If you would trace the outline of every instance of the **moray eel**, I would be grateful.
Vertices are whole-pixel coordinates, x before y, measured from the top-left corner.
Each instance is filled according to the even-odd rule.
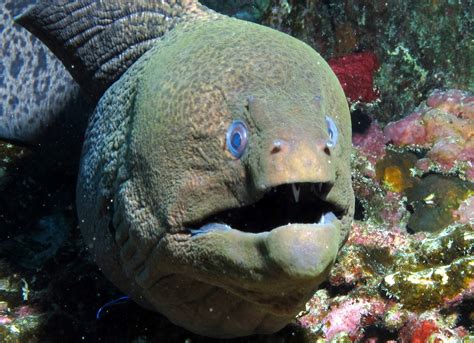
[[[84,145],[77,188],[77,209],[83,236],[102,271],[117,286],[141,305],[160,312],[176,324],[197,333],[214,337],[232,337],[275,332],[290,322],[325,279],[348,233],[353,215],[354,201],[350,175],[351,127],[347,102],[338,80],[322,57],[303,42],[269,28],[217,14],[194,1],[49,0],[40,2],[17,20],[44,41],[62,60],[87,93],[100,99],[90,121]]]
[[[68,126],[74,126],[77,132],[77,125],[84,126],[92,109],[88,101],[83,101],[79,86],[56,57],[38,39],[18,25],[14,25],[13,17],[18,14],[37,1],[31,0],[1,0],[0,5],[1,20],[0,25],[0,36],[3,47],[0,51],[0,136],[4,139],[32,143],[44,140],[46,136],[50,137],[49,131],[63,130]],[[59,136],[56,131],[54,135]]]

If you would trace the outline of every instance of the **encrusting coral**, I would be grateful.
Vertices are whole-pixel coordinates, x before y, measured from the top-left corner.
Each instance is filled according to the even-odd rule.
[[[474,97],[468,92],[457,90],[440,91],[436,89],[421,106],[402,120],[389,124],[382,130],[377,122],[373,121],[365,132],[353,134],[353,150],[354,188],[361,201],[367,203],[366,199],[370,199],[370,205],[366,204],[365,208],[368,219],[384,222],[393,229],[393,224],[403,218],[408,222],[408,228],[414,231],[437,231],[459,219],[463,223],[474,223],[472,208],[474,164],[474,111]],[[406,206],[396,206],[398,202],[404,202]],[[412,212],[409,222],[407,211]],[[378,214],[391,212],[383,217]],[[435,173],[440,175],[428,175]]]
[[[463,319],[460,313],[463,304],[469,302],[474,294],[474,235],[469,225],[452,225],[438,234],[419,233],[415,235],[388,231],[384,228],[361,222],[355,222],[350,237],[330,275],[329,283],[326,288],[319,290],[308,304],[306,311],[300,314],[299,323],[310,330],[313,338],[331,340],[345,335],[351,341],[373,338],[391,338],[403,337],[411,342],[421,333],[413,327],[425,327],[427,322],[432,323],[430,336],[437,335],[454,339],[459,339],[467,335],[469,328],[459,324]]]
[[[471,93],[459,90],[451,90],[445,91],[435,90],[428,98],[426,102],[416,109],[413,113],[398,121],[387,125],[384,130],[385,139],[398,147],[414,146],[426,150],[426,156],[417,162],[417,167],[424,172],[435,171],[446,173],[456,173],[467,180],[474,181],[474,97]]]

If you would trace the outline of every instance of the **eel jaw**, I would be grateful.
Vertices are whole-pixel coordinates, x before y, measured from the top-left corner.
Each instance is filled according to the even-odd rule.
[[[189,226],[187,239],[181,240],[183,256],[193,256],[195,270],[193,272],[195,278],[228,291],[250,303],[259,304],[269,312],[279,316],[294,316],[312,295],[321,282],[325,281],[341,244],[341,226],[349,212],[342,205],[328,202],[325,198],[331,188],[330,184],[306,183],[299,184],[285,184],[270,188],[260,199],[244,207],[229,209],[209,216],[202,221]]]
[[[198,222],[187,223],[187,227],[192,236],[205,234],[210,231],[232,229],[250,233],[256,233],[269,232],[277,228],[291,223],[313,225],[317,227],[331,222],[336,219],[340,220],[348,214],[343,204],[327,202],[325,198],[331,187],[328,183],[291,183],[268,188],[264,194],[256,201],[241,207],[228,209],[208,216]]]

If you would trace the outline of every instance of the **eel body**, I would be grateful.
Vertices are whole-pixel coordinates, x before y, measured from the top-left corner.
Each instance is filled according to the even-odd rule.
[[[14,17],[36,2],[32,0],[1,0],[0,5],[0,39],[2,47],[0,51],[0,137],[4,139],[31,143],[41,141],[44,136],[59,135],[50,131],[65,129],[65,125],[74,125],[76,132],[80,130],[77,125],[84,126],[88,116],[92,111],[88,101],[84,100],[79,87],[59,60],[35,37],[29,32],[14,23]]]
[[[77,190],[77,208],[84,238],[101,269],[110,280],[138,303],[162,313],[175,323],[197,333],[215,337],[231,337],[275,332],[291,321],[325,279],[348,233],[353,214],[354,200],[350,176],[351,126],[346,99],[336,77],[322,58],[307,45],[289,36],[262,26],[216,14],[194,1],[43,0],[17,20],[39,36],[63,61],[87,93],[100,99],[90,121],[83,150]]]

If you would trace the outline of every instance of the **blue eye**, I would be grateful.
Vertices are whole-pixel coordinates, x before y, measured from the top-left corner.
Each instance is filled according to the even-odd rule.
[[[239,158],[242,156],[247,146],[248,141],[247,134],[248,131],[245,123],[239,120],[234,120],[231,124],[226,134],[226,142],[227,148],[231,153],[234,157]]]
[[[336,146],[338,139],[338,130],[336,125],[331,117],[327,116],[326,117],[326,121],[328,129],[329,139],[326,146],[331,148]]]

